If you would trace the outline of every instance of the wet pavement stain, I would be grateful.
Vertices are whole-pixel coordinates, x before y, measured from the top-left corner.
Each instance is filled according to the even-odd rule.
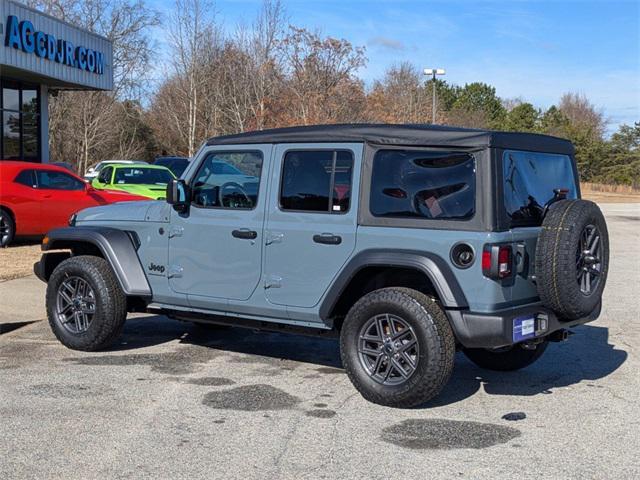
[[[224,386],[233,385],[236,383],[229,379],[221,377],[203,377],[199,378],[182,379],[183,382],[194,385],[205,386]]]
[[[332,410],[324,409],[318,409],[316,410],[311,410],[306,412],[306,415],[310,417],[321,418],[331,418],[335,416],[336,412]]]
[[[91,355],[63,359],[63,361],[74,363],[78,365],[101,366],[130,366],[135,365],[146,366],[150,366],[152,371],[167,374],[179,375],[192,373],[196,370],[198,366],[204,364],[220,355],[219,351],[205,347],[193,347],[182,348],[174,352],[143,354],[111,355],[99,355],[95,356]]]
[[[526,419],[526,413],[524,412],[511,412],[502,416],[501,418],[508,421],[517,421]]]
[[[291,395],[284,391],[269,385],[260,384],[237,387],[229,390],[213,391],[206,394],[202,402],[204,405],[218,409],[225,409],[245,411],[280,410],[286,410],[294,407],[301,401],[296,397]]]
[[[410,419],[384,428],[381,435],[383,441],[406,448],[419,450],[428,449],[454,449],[463,448],[480,449],[507,442],[520,436],[521,432],[514,428],[500,425],[466,421],[460,421],[441,419]]]
[[[346,374],[345,370],[335,368],[327,367],[321,367],[316,369],[317,372],[323,374]]]

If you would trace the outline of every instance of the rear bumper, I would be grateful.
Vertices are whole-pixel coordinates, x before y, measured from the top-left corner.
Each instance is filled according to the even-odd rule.
[[[493,312],[489,314],[455,310],[448,310],[447,313],[457,339],[465,348],[496,348],[544,337],[558,330],[570,328],[574,326],[590,322],[598,318],[601,310],[601,302],[597,307],[586,317],[570,321],[564,321],[558,318],[554,312],[544,307],[540,304],[536,304],[510,309]],[[534,332],[523,339],[517,332],[514,337],[514,320],[534,318]]]

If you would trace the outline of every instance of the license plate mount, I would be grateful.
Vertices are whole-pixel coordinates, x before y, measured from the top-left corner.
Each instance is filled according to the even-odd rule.
[[[535,337],[536,325],[535,315],[527,315],[529,316],[524,316],[513,319],[513,342],[515,343],[530,339]]]

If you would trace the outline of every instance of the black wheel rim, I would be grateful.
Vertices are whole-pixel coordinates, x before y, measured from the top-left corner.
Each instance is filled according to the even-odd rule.
[[[93,290],[87,281],[79,277],[73,276],[65,279],[58,288],[56,304],[56,317],[59,323],[68,331],[73,334],[80,334],[87,331],[93,320],[95,312],[95,295]]]
[[[0,213],[0,246],[4,246],[8,243],[11,233],[11,225],[9,220],[4,213]]]
[[[602,249],[601,244],[601,234],[596,226],[589,224],[582,231],[576,255],[576,276],[579,287],[582,294],[588,296],[592,294],[598,287],[602,272],[601,253]]]
[[[358,341],[358,352],[360,363],[370,377],[377,382],[384,385],[398,385],[407,381],[416,371],[419,359],[419,347],[414,330],[408,323],[398,316],[389,314],[382,314],[369,319],[360,330]]]

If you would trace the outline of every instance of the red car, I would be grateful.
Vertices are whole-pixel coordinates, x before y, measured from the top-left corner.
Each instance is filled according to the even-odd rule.
[[[5,247],[16,237],[41,236],[53,228],[67,225],[69,217],[74,213],[85,208],[122,201],[148,200],[147,198],[122,192],[105,190],[96,190],[79,177],[64,168],[51,165],[17,161],[0,161],[0,247]]]

